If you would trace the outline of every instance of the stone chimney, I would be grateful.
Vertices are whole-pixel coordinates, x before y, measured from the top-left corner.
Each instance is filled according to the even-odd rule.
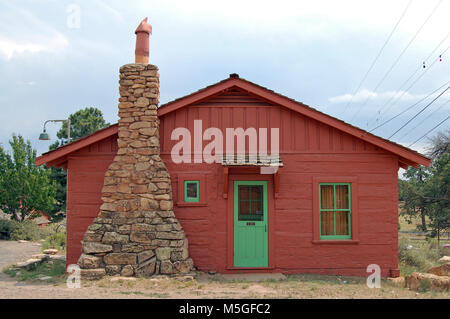
[[[136,49],[136,63],[124,65],[120,69],[118,140],[118,152],[105,174],[101,207],[98,216],[88,228],[82,242],[82,254],[78,262],[83,279],[98,279],[106,275],[139,276],[150,276],[160,274],[178,274],[190,272],[193,268],[193,261],[189,258],[187,238],[173,211],[172,191],[170,176],[160,156],[159,133],[159,120],[157,116],[157,106],[159,102],[159,75],[157,66],[148,64],[148,44],[151,27],[145,18],[136,31],[137,36]]]

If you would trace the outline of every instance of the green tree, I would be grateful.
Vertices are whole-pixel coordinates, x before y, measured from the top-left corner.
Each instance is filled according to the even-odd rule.
[[[427,214],[430,220],[429,225],[431,227],[433,236],[437,236],[439,242],[441,230],[450,229],[450,142],[450,130],[448,130],[446,134],[441,132],[431,139],[432,143],[432,147],[429,153],[432,158],[432,163],[430,167],[430,176],[427,181],[421,196],[427,201]]]
[[[110,125],[109,123],[105,122],[102,112],[98,109],[93,107],[87,107],[70,115],[69,118],[71,123],[70,128],[70,136],[71,142],[93,133],[98,130],[106,127]],[[56,197],[57,203],[56,208],[58,212],[67,210],[66,209],[67,179],[67,174],[65,170],[61,168],[55,168],[51,167],[51,179],[56,182],[57,188]],[[57,133],[58,140],[49,146],[49,150],[53,150],[67,143],[68,139],[67,132],[67,122],[64,122],[61,128]]]
[[[449,201],[450,187],[450,129],[446,132],[440,132],[435,137],[430,139],[431,143],[431,147],[428,153],[432,160],[429,168],[421,166],[418,168],[411,168],[406,171],[404,175],[408,182],[402,184],[400,197],[405,201],[405,214],[410,217],[420,215],[422,220],[422,228],[424,231],[426,226],[431,228],[432,236],[437,236],[439,241],[441,231],[450,227],[450,205]],[[426,224],[425,216],[428,217],[428,224]]]
[[[25,142],[22,136],[13,135],[9,143],[12,149],[12,154],[5,151],[0,145],[0,209],[5,213],[11,215],[11,218],[22,222],[32,211],[49,213],[53,211],[55,200],[56,187],[54,183],[49,180],[50,171],[43,167],[35,166],[36,150],[32,149],[31,145],[29,141]]]
[[[87,107],[70,115],[69,118],[71,123],[70,128],[70,135],[71,141],[74,141],[92,133],[98,130],[106,127],[111,124],[105,122],[102,112],[98,109],[93,107]],[[53,150],[67,143],[68,138],[67,133],[67,122],[63,122],[61,129],[57,133],[58,140],[54,143],[50,145],[49,149]]]
[[[420,230],[425,231],[427,230],[426,217],[427,200],[417,194],[422,194],[424,191],[425,184],[430,174],[428,168],[424,166],[419,166],[418,168],[410,167],[403,175],[407,180],[407,182],[402,183],[400,190],[399,188],[400,196],[404,202],[404,214],[407,218],[407,222],[411,223],[412,218],[419,216],[421,220]]]

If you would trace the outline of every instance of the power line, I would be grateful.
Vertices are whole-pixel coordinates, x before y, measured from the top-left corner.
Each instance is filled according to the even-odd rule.
[[[377,129],[392,121],[393,120],[411,109],[420,103],[425,100],[436,92],[438,91],[445,86],[449,84],[450,84],[450,81],[448,81],[438,88],[420,100],[407,108],[388,120],[377,126],[369,131],[370,132],[372,132]]]
[[[375,65],[382,53],[384,49],[390,40],[406,13],[412,3],[412,0],[410,0],[408,4],[404,10],[391,32],[376,56],[371,65],[360,82],[357,88],[341,114],[345,113],[349,105],[352,101],[354,97],[359,91],[362,85],[366,79],[368,75]]]
[[[449,86],[443,91],[434,99],[417,113],[409,120],[395,132],[387,139],[389,139],[391,138],[407,125],[419,115],[427,108],[431,105],[441,96],[448,90],[450,89],[450,86]]]
[[[423,138],[425,137],[434,130],[445,122],[450,118],[450,116],[446,116],[448,117],[446,118],[430,130],[426,133],[423,135],[418,139],[412,143],[413,144],[408,145],[408,149],[410,147],[419,141]]]
[[[439,59],[439,57],[437,57],[430,66],[426,68],[424,72],[422,72],[416,80],[405,90],[403,90],[401,95],[397,96],[393,95],[383,106],[378,109],[376,113],[380,115],[375,119],[375,123],[379,121],[382,113],[386,113],[390,110],[392,106],[396,104],[403,96],[407,92],[417,83],[419,79],[423,77],[432,67]],[[419,66],[413,73],[395,92],[401,91],[406,84],[411,80],[422,67],[423,66]],[[433,50],[429,55],[424,61],[427,62],[430,58],[447,38],[450,36],[449,32],[444,38]],[[447,50],[449,50],[450,46],[440,54],[442,55],[446,53]],[[395,99],[393,103],[389,105],[393,99]],[[387,109],[383,110],[383,109],[387,106]],[[369,122],[368,125],[369,125],[373,122]]]
[[[416,32],[405,48],[403,50],[382,78],[378,83],[372,92],[376,92],[377,90],[391,72],[396,65],[418,35],[429,20],[433,15],[442,2],[444,0],[440,0],[429,15],[428,16],[424,22]],[[370,97],[369,95],[361,107],[357,109],[352,118],[351,121],[358,115],[361,110],[361,109],[365,107]]]
[[[440,105],[437,109],[432,112],[426,117],[405,134],[398,139],[401,140],[412,132],[421,125],[434,114],[440,110],[446,105],[450,102],[450,100],[448,100],[446,101]]]

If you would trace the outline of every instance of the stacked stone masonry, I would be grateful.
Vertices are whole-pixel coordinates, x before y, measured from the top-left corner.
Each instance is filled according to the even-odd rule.
[[[98,279],[106,275],[137,276],[150,276],[160,274],[180,274],[190,272],[193,268],[193,262],[188,253],[188,242],[183,230],[173,211],[172,191],[169,173],[160,157],[159,134],[159,120],[157,116],[157,106],[159,102],[159,76],[157,67],[149,64],[128,64],[120,67],[120,81],[118,151],[112,163],[105,174],[102,196],[103,201],[98,216],[88,228],[82,242],[82,254],[78,262],[83,279]]]

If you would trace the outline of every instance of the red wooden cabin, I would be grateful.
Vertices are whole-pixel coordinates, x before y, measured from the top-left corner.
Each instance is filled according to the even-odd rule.
[[[379,264],[383,277],[397,273],[398,203],[397,174],[399,167],[429,165],[429,159],[414,151],[369,133],[253,83],[233,75],[225,80],[159,107],[161,155],[171,175],[175,215],[182,225],[189,240],[189,252],[198,270],[222,272],[270,272],[333,274],[365,276],[368,264]],[[100,210],[104,174],[117,150],[117,124],[90,135],[37,158],[37,164],[64,168],[68,170],[67,224],[68,239],[67,264],[76,263],[81,253],[81,241],[84,233]],[[207,128],[215,127],[225,132],[227,128],[268,128],[279,128],[281,168],[275,174],[262,174],[261,166],[238,163],[173,163],[171,156],[172,147],[179,141],[171,141],[171,132],[178,127],[185,127],[194,133],[194,120],[202,120],[203,133]],[[202,141],[204,148],[210,141]]]

